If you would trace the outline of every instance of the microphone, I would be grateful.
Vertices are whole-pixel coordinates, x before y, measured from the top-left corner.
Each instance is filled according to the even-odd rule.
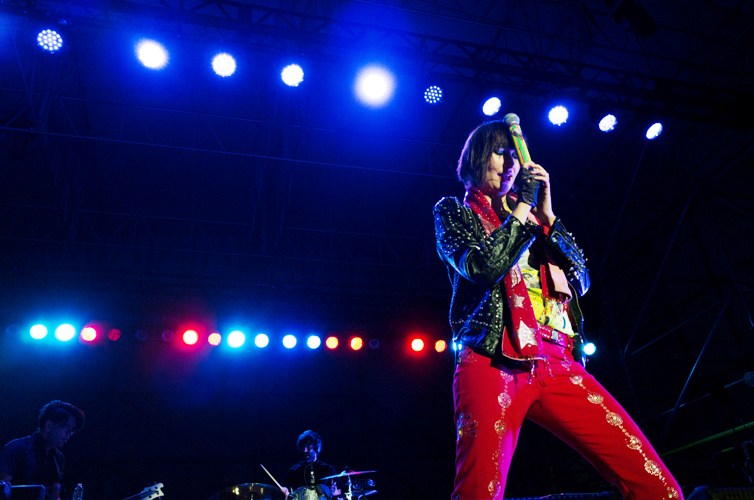
[[[531,161],[531,159],[526,142],[523,135],[520,125],[520,119],[515,113],[509,113],[504,116],[503,120],[508,127],[512,137],[519,161],[521,165]]]

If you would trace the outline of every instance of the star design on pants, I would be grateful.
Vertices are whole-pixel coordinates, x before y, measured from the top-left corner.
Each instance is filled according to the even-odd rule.
[[[537,344],[535,336],[535,331],[527,326],[522,322],[520,322],[517,331],[521,348],[524,348],[531,345],[536,346]]]

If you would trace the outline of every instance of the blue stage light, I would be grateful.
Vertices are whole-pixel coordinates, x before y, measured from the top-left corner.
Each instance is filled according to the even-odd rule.
[[[425,90],[424,95],[425,102],[429,104],[437,104],[441,101],[443,96],[443,92],[442,88],[436,85],[431,85]]]
[[[587,342],[583,347],[583,351],[585,355],[589,356],[593,355],[596,351],[596,346],[595,344],[591,342]]]
[[[283,337],[282,342],[283,346],[288,349],[291,349],[295,347],[297,343],[297,340],[295,336],[291,334],[288,334]]]
[[[60,34],[53,30],[49,29],[46,29],[39,32],[37,36],[37,43],[39,47],[48,52],[55,52],[62,48],[63,40]]]
[[[569,115],[568,111],[563,105],[559,105],[554,107],[549,111],[548,116],[549,121],[554,125],[560,126],[566,123],[568,119]]]
[[[362,69],[358,74],[355,81],[354,90],[357,99],[363,104],[369,107],[377,108],[386,105],[392,98],[396,85],[395,75],[383,66],[375,65],[371,65]]]
[[[306,343],[309,348],[315,350],[313,349],[317,349],[321,346],[322,342],[321,338],[317,335],[310,335],[307,339]]]
[[[301,66],[297,64],[290,64],[285,66],[281,72],[281,78],[284,83],[288,86],[292,87],[296,87],[303,82],[304,78],[304,72]]]
[[[42,324],[36,324],[31,326],[29,330],[29,334],[32,339],[39,340],[44,339],[48,334],[48,329],[46,325]]]
[[[647,130],[645,136],[648,140],[652,140],[656,138],[661,134],[663,130],[663,125],[658,122],[650,126]]]
[[[255,336],[254,344],[255,342],[256,347],[260,348],[264,348],[268,346],[269,344],[269,336],[264,333],[260,333]]]
[[[246,340],[246,336],[244,332],[240,330],[234,330],[228,334],[227,339],[227,345],[232,348],[240,348],[245,344]]]
[[[500,110],[501,106],[501,100],[497,97],[492,97],[487,99],[483,105],[482,109],[483,113],[487,116],[492,116],[496,114]]]
[[[214,72],[219,76],[226,77],[233,75],[237,67],[235,59],[229,53],[219,53],[213,57],[211,64]]]
[[[608,132],[613,131],[617,124],[617,118],[612,114],[607,114],[600,120],[599,125],[599,129],[603,132]]]
[[[136,55],[140,62],[147,68],[156,70],[164,68],[168,63],[169,55],[165,47],[156,41],[147,39],[137,43],[136,48]]]
[[[54,336],[58,340],[62,342],[67,342],[72,340],[76,335],[77,330],[73,325],[65,323],[58,326],[55,330]]]

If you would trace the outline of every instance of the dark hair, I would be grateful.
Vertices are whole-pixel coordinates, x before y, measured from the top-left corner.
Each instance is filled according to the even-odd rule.
[[[317,432],[311,430],[307,430],[302,433],[298,437],[296,445],[298,449],[302,449],[306,444],[311,444],[315,445],[318,454],[321,453],[322,444],[322,440],[320,436]]]
[[[467,187],[472,186],[478,186],[482,181],[486,172],[493,151],[508,148],[509,142],[507,127],[504,122],[497,120],[484,123],[473,130],[468,137],[458,160],[457,172],[459,180]]]
[[[75,426],[72,432],[78,432],[83,428],[85,421],[85,416],[83,411],[72,404],[58,400],[53,400],[44,405],[40,410],[38,418],[38,426],[40,430],[48,420],[56,424],[65,424],[72,416],[75,421]]]

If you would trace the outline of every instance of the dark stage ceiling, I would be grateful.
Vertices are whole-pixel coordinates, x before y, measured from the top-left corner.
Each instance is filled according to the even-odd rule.
[[[338,466],[380,470],[381,498],[447,498],[452,480],[453,435],[450,394],[451,359],[439,356],[416,363],[394,346],[413,328],[447,339],[448,278],[435,254],[431,210],[441,196],[462,194],[453,169],[467,132],[482,121],[481,101],[494,93],[503,99],[503,112],[518,113],[534,159],[552,173],[555,209],[586,251],[595,283],[583,302],[588,330],[601,349],[589,367],[637,418],[684,485],[745,483],[738,455],[741,443],[752,438],[754,399],[744,377],[754,371],[753,287],[754,129],[747,117],[754,98],[754,4],[745,0],[645,1],[634,0],[426,1],[0,1],[0,233],[2,353],[3,442],[25,431],[41,403],[59,397],[81,403],[91,418],[86,431],[69,445],[70,474],[90,485],[91,498],[124,498],[152,481],[163,481],[172,498],[203,498],[229,484],[266,480],[257,463],[281,470],[294,460],[294,437],[306,427],[318,427],[326,439],[327,458]],[[178,358],[160,341],[107,346],[74,355],[30,353],[16,343],[13,329],[38,314],[70,310],[123,325],[124,331],[161,331],[189,318],[218,323],[233,317],[281,330],[291,326],[367,333],[385,346],[361,357],[324,355],[303,359],[273,353],[266,363]],[[608,489],[581,460],[533,427],[525,430],[508,492],[517,496]],[[395,99],[386,109],[368,109],[355,104],[349,87],[359,65],[376,60],[391,67],[398,77]],[[132,42],[139,36],[159,37],[172,48],[170,66],[163,72],[144,71],[132,56]],[[32,45],[37,29],[55,22],[67,40],[60,54],[45,54]],[[206,62],[216,49],[235,52],[239,71],[227,80],[212,75]],[[294,90],[278,83],[279,68],[296,58],[307,68],[304,83]],[[621,125],[609,136],[594,130],[595,114],[608,107],[617,110]],[[569,105],[572,118],[560,128],[545,124],[546,109],[557,102]],[[440,83],[446,92],[440,106],[425,105],[420,96],[429,83]],[[643,129],[658,118],[666,125],[660,139],[646,142]],[[539,461],[543,450],[556,450],[544,466]],[[547,471],[532,478],[530,468]]]

